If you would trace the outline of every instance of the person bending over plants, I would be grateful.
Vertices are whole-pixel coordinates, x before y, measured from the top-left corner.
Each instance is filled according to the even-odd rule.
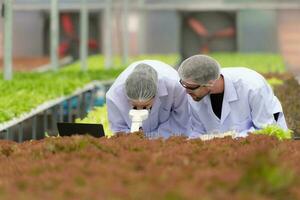
[[[162,62],[154,60],[145,60],[141,61],[135,62],[129,66],[120,74],[106,94],[106,99],[109,123],[113,133],[128,133],[131,129],[132,121],[129,116],[129,112],[134,109],[139,110],[149,110],[148,118],[144,120],[140,128],[148,137],[162,137],[166,138],[172,135],[186,134],[188,135],[190,128],[190,118],[187,97],[184,88],[182,88],[179,82],[179,77],[177,71],[170,66]]]
[[[242,67],[226,68],[221,69],[220,65],[214,58],[204,55],[195,55],[188,58],[182,62],[178,70],[181,85],[189,96],[188,100],[191,111],[192,131],[189,138],[198,138],[201,134],[220,133],[231,131],[238,133],[239,136],[247,136],[248,133],[258,129],[261,129],[270,124],[276,124],[287,131],[287,126],[280,101],[274,95],[272,89],[263,76],[256,72],[247,68]]]

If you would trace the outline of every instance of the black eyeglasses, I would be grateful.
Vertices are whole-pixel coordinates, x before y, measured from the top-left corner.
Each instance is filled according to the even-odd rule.
[[[179,81],[182,86],[186,89],[193,91],[201,87],[209,87],[213,85],[211,84],[204,84],[200,85],[190,86],[186,85],[182,80],[181,78]]]

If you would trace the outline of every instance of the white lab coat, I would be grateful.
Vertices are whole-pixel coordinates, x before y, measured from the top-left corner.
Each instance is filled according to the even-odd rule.
[[[237,68],[225,68],[220,71],[224,78],[224,93],[221,116],[220,120],[214,113],[211,104],[210,96],[208,95],[199,102],[194,101],[191,97],[188,98],[189,103],[192,114],[192,131],[191,138],[195,138],[204,133],[213,133],[217,132],[220,133],[230,131],[234,131],[240,134],[240,136],[246,136],[249,131],[260,129],[267,125],[276,123],[273,114],[279,112],[279,117],[277,123],[280,127],[286,130],[287,127],[280,102],[274,94],[271,87],[261,75],[254,71],[246,68],[239,67]]]
[[[154,136],[154,135],[166,138],[174,134],[184,134],[189,135],[189,131],[191,130],[189,110],[187,96],[184,89],[179,82],[179,77],[177,71],[170,66],[162,62],[153,60],[143,60],[132,64],[122,72],[111,87],[106,94],[106,100],[108,112],[108,117],[111,129],[114,133],[119,132],[130,132],[131,122],[128,114],[132,106],[126,94],[125,87],[125,82],[128,76],[139,63],[144,63],[149,65],[157,71],[158,75],[158,91],[148,118],[144,121],[142,126],[143,130],[146,134]]]

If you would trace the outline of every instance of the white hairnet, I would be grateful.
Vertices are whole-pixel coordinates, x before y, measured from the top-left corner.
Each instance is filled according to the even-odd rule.
[[[157,86],[158,76],[156,71],[150,66],[146,64],[142,63],[140,65],[139,63],[128,77],[125,84],[126,93],[129,99],[134,100],[142,101],[146,101],[152,98],[156,95],[157,90]]]
[[[219,78],[220,74],[220,65],[216,60],[211,57],[204,55],[195,55],[188,58],[182,62],[178,70],[179,75],[182,80],[186,80],[189,79],[200,85],[205,84],[206,84],[211,80],[215,80]]]

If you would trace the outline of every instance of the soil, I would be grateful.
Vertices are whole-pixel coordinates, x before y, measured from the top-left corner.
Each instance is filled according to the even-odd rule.
[[[286,80],[284,84],[279,86],[275,87],[274,92],[281,102],[285,116],[288,126],[289,129],[293,130],[295,135],[300,136],[300,86],[298,82],[294,78],[290,78]]]
[[[262,74],[266,79],[275,78],[280,79],[286,81],[284,80],[292,79],[294,75],[290,73],[281,73],[269,72],[271,73],[266,73]]]
[[[102,138],[98,139],[87,136],[76,136],[60,138],[48,138],[43,140],[27,142],[20,144],[2,141],[0,143],[0,178],[0,199],[7,199],[141,199],[290,199],[300,199],[299,183],[300,163],[300,148],[299,141],[280,141],[272,137],[257,135],[252,135],[245,139],[234,140],[230,138],[216,139],[211,141],[189,140],[179,137],[163,140],[159,139],[153,140],[144,139],[140,134],[130,134],[132,135],[118,136],[110,139]]]

